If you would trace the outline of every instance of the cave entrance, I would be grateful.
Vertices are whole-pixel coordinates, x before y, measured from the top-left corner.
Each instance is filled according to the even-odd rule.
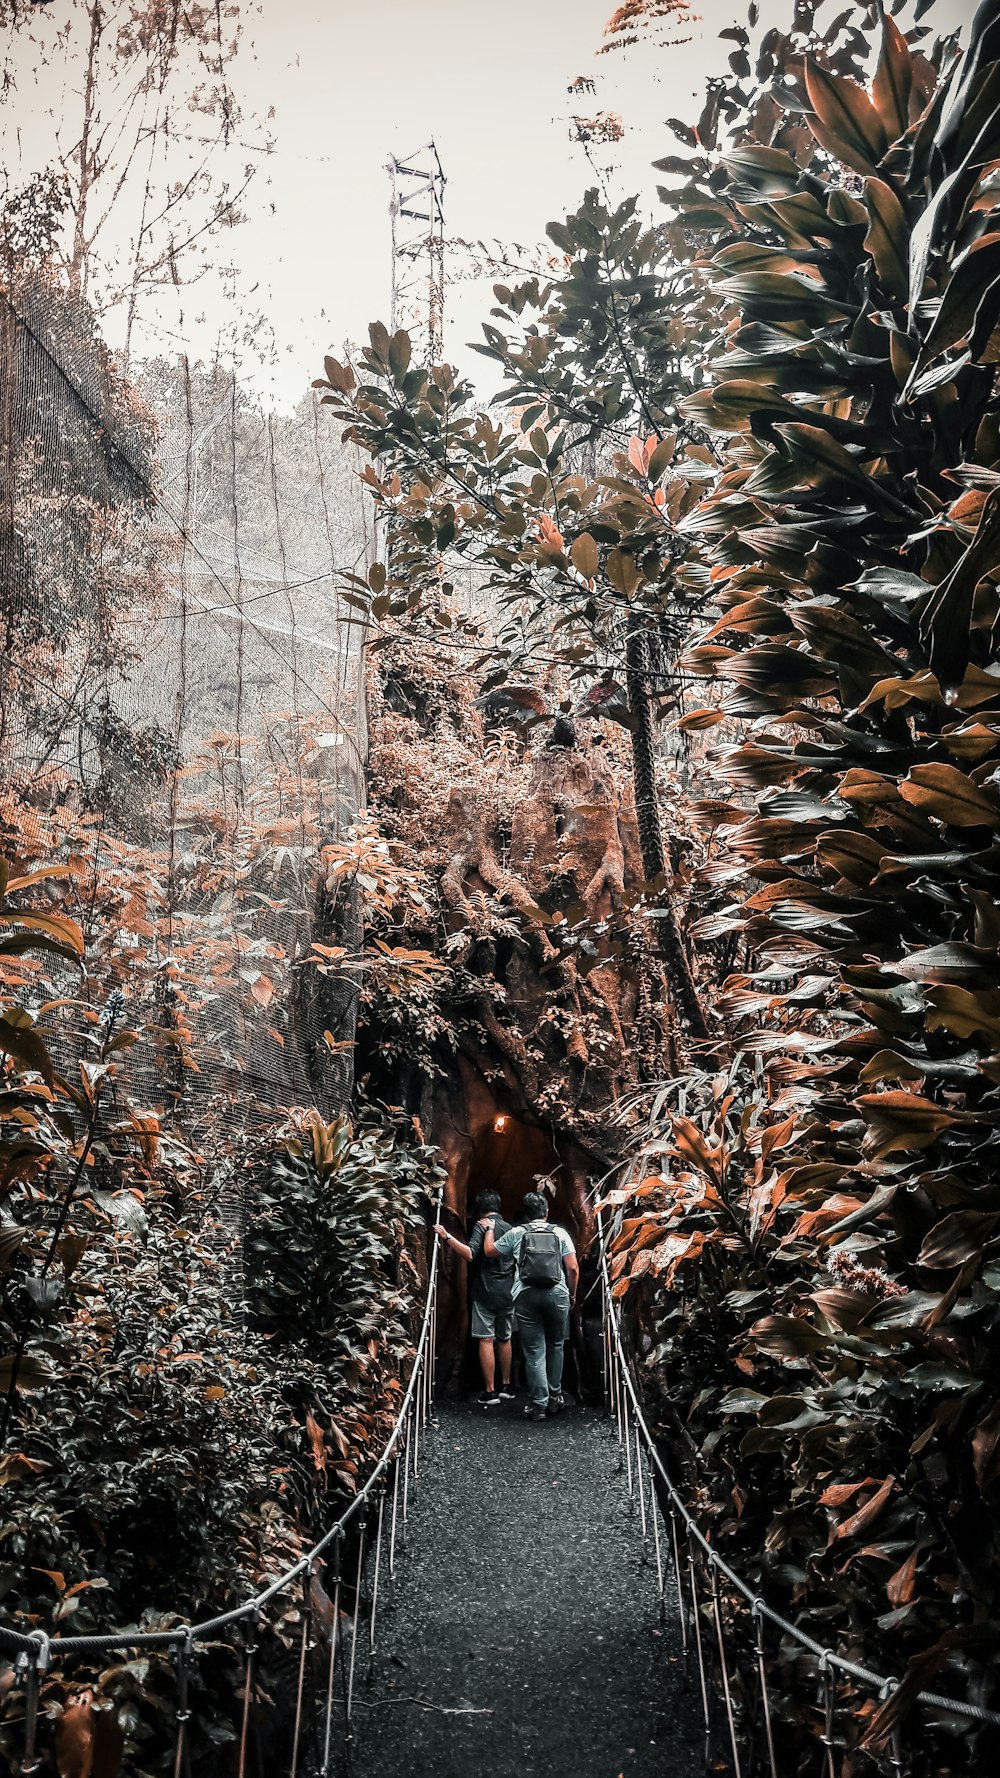
[[[545,1191],[553,1220],[563,1223],[578,1240],[578,1219],[574,1211],[570,1175],[547,1132],[504,1108],[482,1076],[470,1070],[465,1083],[462,1124],[455,1119],[448,1104],[441,1105],[435,1131],[449,1175],[445,1195],[447,1223],[451,1230],[467,1239],[474,1225],[476,1194],[489,1190],[499,1194],[502,1216],[513,1225],[520,1221],[523,1195],[532,1189]],[[468,1274],[465,1264],[444,1256],[439,1304],[438,1349],[442,1383],[463,1391],[477,1391],[481,1385],[477,1347],[469,1332]]]
[[[472,1218],[476,1195],[482,1191],[496,1191],[500,1196],[502,1216],[513,1224],[520,1220],[522,1197],[527,1190],[549,1188],[550,1212],[554,1220],[567,1220],[568,1194],[559,1158],[545,1131],[499,1110],[473,1145],[467,1183],[466,1214]],[[555,1195],[551,1196],[551,1185],[555,1186]]]

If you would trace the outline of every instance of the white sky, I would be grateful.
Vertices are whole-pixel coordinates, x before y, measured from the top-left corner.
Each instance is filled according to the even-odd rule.
[[[388,156],[411,152],[434,135],[447,178],[446,229],[449,236],[540,243],[546,222],[575,207],[594,174],[568,135],[570,110],[620,112],[628,133],[613,153],[612,191],[616,197],[639,191],[648,215],[658,212],[652,159],[671,151],[673,140],[663,121],[670,114],[692,122],[702,107],[706,74],[722,67],[733,44],[718,42],[718,31],[745,16],[742,0],[700,0],[701,19],[689,44],[596,55],[612,0],[302,0],[264,0],[231,73],[244,112],[265,115],[274,106],[274,152],[262,165],[245,205],[249,221],[224,239],[224,251],[237,257],[241,271],[227,302],[207,284],[168,300],[158,319],[196,355],[239,333],[242,315],[261,310],[269,321],[243,347],[247,372],[268,330],[277,342],[278,365],[258,375],[282,402],[293,402],[321,370],[322,352],[365,337],[369,319],[389,320],[390,260]],[[465,349],[493,301],[489,281],[451,285],[446,306],[445,354],[488,382],[487,363]],[[975,0],[937,0],[929,21],[942,31],[970,19]],[[570,99],[567,84],[581,73],[597,80],[596,96]],[[788,0],[760,0],[763,17],[782,20]],[[150,333],[136,345],[160,350],[168,340]],[[55,22],[65,0],[55,0],[42,17]],[[33,95],[26,88],[16,101],[23,114]]]
[[[282,0],[266,0],[255,34],[255,61],[240,68],[238,85],[263,108],[275,104],[277,148],[270,167],[272,214],[243,235],[248,287],[258,279],[274,293],[270,312],[285,349],[279,387],[286,398],[317,373],[323,350],[365,338],[370,319],[389,320],[390,262],[387,156],[408,154],[434,136],[446,175],[445,216],[448,236],[542,242],[546,223],[575,207],[594,174],[569,134],[569,112],[620,112],[628,133],[613,154],[612,195],[640,193],[651,217],[659,209],[652,161],[676,146],[663,120],[672,115],[693,122],[702,108],[707,74],[724,68],[732,42],[719,42],[718,31],[747,17],[742,0],[695,0],[702,19],[691,26],[692,42],[659,49],[646,45],[597,56],[611,0]],[[493,301],[489,280],[450,286],[445,315],[445,352],[471,375],[489,381],[489,364],[466,349]],[[975,0],[938,0],[930,22],[943,31],[971,18]],[[567,84],[581,73],[596,79],[595,97],[570,98]],[[760,0],[762,21],[784,19],[786,0]]]
[[[277,105],[277,151],[271,166],[273,217],[253,242],[275,290],[275,313],[288,318],[280,331],[306,345],[313,365],[318,347],[364,337],[369,319],[389,319],[390,261],[387,156],[408,154],[434,136],[447,178],[445,213],[448,236],[542,242],[546,223],[574,206],[593,177],[580,149],[569,141],[568,111],[621,110],[631,125],[621,158],[630,164],[624,187],[637,190],[641,181],[655,202],[655,178],[648,163],[670,143],[658,120],[669,113],[696,114],[710,46],[699,26],[697,43],[646,58],[622,53],[595,58],[610,0],[506,0],[498,7],[471,0],[371,0],[361,5],[294,0],[279,9],[271,3],[257,36],[258,66]],[[471,361],[463,349],[492,301],[488,283],[451,285],[446,308],[446,353]],[[597,95],[571,100],[566,87],[579,73],[597,77]],[[730,23],[733,0],[706,0],[705,12]],[[327,329],[316,327],[320,308],[326,309]]]

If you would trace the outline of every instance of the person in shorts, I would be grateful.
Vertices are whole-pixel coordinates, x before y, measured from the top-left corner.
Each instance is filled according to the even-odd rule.
[[[550,1223],[548,1201],[542,1193],[530,1190],[523,1198],[521,1227],[510,1227],[494,1217],[484,1239],[486,1258],[510,1259],[516,1271],[513,1279],[514,1319],[524,1356],[530,1400],[524,1410],[526,1417],[537,1422],[563,1410],[562,1378],[565,1342],[568,1336],[570,1313],[575,1303],[579,1280],[579,1266],[572,1238],[562,1226]]]
[[[467,1244],[451,1234],[439,1223],[435,1229],[444,1244],[460,1254],[470,1263],[469,1292],[471,1335],[478,1343],[480,1365],[484,1387],[477,1400],[486,1408],[515,1398],[511,1383],[514,1262],[510,1256],[488,1257],[484,1249],[487,1228],[492,1225],[497,1231],[506,1232],[510,1226],[500,1215],[500,1197],[495,1191],[479,1192],[475,1201],[476,1224]],[[500,1377],[499,1388],[496,1383],[498,1358]]]

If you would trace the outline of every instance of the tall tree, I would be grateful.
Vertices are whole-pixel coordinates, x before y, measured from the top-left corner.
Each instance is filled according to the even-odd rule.
[[[708,1030],[677,915],[657,793],[652,704],[670,691],[671,659],[689,624],[697,575],[679,569],[695,548],[678,527],[716,463],[698,424],[679,424],[678,400],[694,386],[696,351],[715,325],[701,280],[660,231],[643,227],[634,199],[612,208],[595,188],[578,211],[547,231],[563,259],[549,280],[495,287],[503,326],[486,325],[483,351],[502,366],[509,430],[476,407],[472,389],[447,366],[411,368],[409,337],[374,325],[359,386],[353,370],[329,359],[324,386],[353,438],[379,463],[367,472],[393,541],[390,572],[377,566],[371,586],[347,576],[347,592],[377,619],[404,612],[455,633],[447,561],[455,556],[475,564],[499,599],[499,614],[485,655],[485,691],[542,667],[566,676],[573,691],[565,713],[587,718],[617,714],[631,731],[636,796],[647,879],[657,901],[655,930],[675,1001],[693,1037],[703,1040]],[[624,680],[626,697],[616,696],[616,672]]]
[[[255,124],[251,140],[243,139],[243,118],[229,79],[241,35],[240,8],[157,0],[138,8],[129,0],[73,0],[57,10],[0,0],[0,25],[9,35],[2,99],[31,99],[31,121],[18,132],[27,180],[46,168],[58,177],[64,198],[63,224],[54,242],[56,259],[72,291],[90,301],[100,313],[123,304],[126,333],[130,335],[142,293],[191,274],[208,237],[239,220],[239,204],[255,174],[254,158],[268,143]]]

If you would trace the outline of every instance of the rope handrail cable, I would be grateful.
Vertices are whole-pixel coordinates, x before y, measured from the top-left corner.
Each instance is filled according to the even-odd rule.
[[[393,1427],[381,1455],[367,1479],[323,1536],[296,1562],[241,1605],[194,1624],[181,1624],[167,1630],[143,1631],[128,1626],[116,1631],[57,1638],[39,1630],[26,1635],[0,1623],[0,1645],[26,1655],[33,1655],[46,1667],[53,1653],[68,1654],[123,1648],[187,1648],[247,1619],[256,1617],[269,1602],[309,1571],[334,1541],[343,1537],[351,1521],[363,1511],[391,1462],[407,1421],[425,1365],[437,1283],[439,1243],[432,1240],[425,1303],[409,1379]],[[434,1199],[433,1220],[439,1219],[444,1189],[439,1186]]]
[[[701,1531],[668,1473],[647,1422],[632,1376],[621,1335],[620,1315],[616,1312],[612,1295],[601,1210],[596,1213],[601,1281],[612,1347],[619,1379],[629,1397],[636,1424],[673,1508],[679,1514],[688,1535],[697,1544],[713,1570],[735,1588],[750,1607],[753,1619],[765,1619],[815,1657],[823,1670],[832,1668],[876,1690],[883,1699],[891,1695],[902,1682],[872,1671],[823,1646],[768,1604],[724,1559]],[[916,1701],[960,1716],[1000,1727],[1000,1713],[963,1701],[922,1690],[915,1694]]]

